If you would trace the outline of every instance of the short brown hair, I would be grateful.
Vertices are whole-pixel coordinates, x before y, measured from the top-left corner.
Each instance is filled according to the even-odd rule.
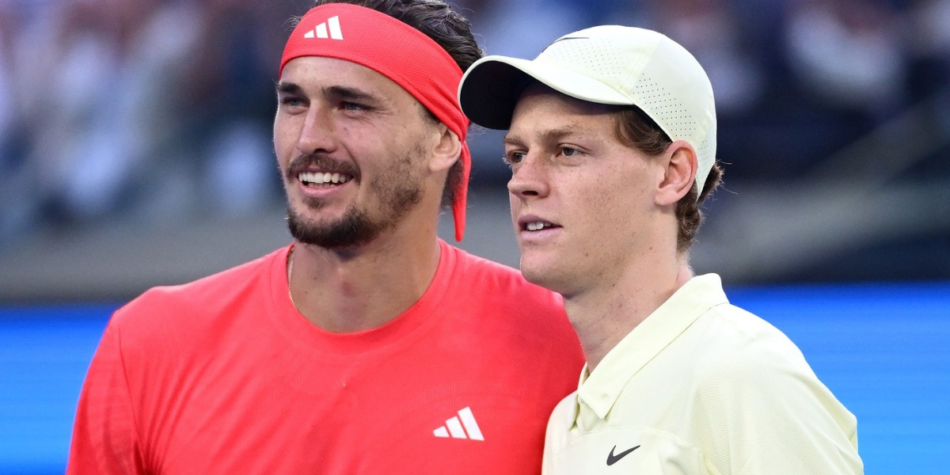
[[[622,142],[650,156],[656,156],[665,152],[672,142],[668,135],[648,116],[640,109],[634,106],[619,108],[615,115],[617,122],[617,135]],[[675,212],[678,222],[677,251],[683,253],[687,251],[695,241],[695,237],[704,219],[700,206],[721,184],[723,171],[717,160],[713,165],[706,179],[701,196],[697,192],[698,188],[694,182],[691,190],[677,203]]]

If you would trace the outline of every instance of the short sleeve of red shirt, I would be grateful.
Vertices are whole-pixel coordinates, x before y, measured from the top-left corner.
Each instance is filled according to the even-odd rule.
[[[138,459],[139,450],[135,419],[120,349],[121,345],[117,325],[108,325],[91,364],[79,403],[73,437],[72,453],[83,456],[72,461],[79,463],[71,466],[70,473],[102,473],[106,474],[129,473],[144,473]]]
[[[286,275],[287,248],[231,270],[182,286],[153,289],[118,311],[111,320],[88,373],[79,404],[68,473],[242,473],[399,474],[403,473],[504,474],[539,473],[546,420],[559,400],[575,389],[583,358],[558,296],[524,281],[518,272],[473,256],[441,242],[441,260],[435,276],[424,296],[404,313],[380,328],[354,334],[333,334],[317,328],[296,311],[289,300]]]

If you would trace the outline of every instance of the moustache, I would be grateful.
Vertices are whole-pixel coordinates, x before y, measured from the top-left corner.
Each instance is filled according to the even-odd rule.
[[[299,174],[310,170],[317,169],[325,173],[336,173],[348,175],[355,179],[359,179],[359,171],[355,166],[348,162],[344,162],[333,159],[322,153],[312,153],[308,154],[302,154],[292,159],[287,167],[286,178],[293,179]]]

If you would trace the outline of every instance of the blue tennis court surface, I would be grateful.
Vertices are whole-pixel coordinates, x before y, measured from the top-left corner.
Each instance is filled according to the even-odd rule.
[[[945,461],[950,447],[950,283],[928,284],[733,288],[726,290],[733,302],[765,318],[786,333],[800,347],[817,374],[857,417],[859,424],[859,448],[868,474],[946,474]],[[84,373],[107,321],[116,304],[28,307],[0,307],[0,474],[22,475],[61,474],[65,466],[74,411]]]
[[[64,470],[75,407],[85,372],[110,315],[117,305],[77,305],[73,306],[27,307],[0,307],[0,474],[19,475],[62,474]]]

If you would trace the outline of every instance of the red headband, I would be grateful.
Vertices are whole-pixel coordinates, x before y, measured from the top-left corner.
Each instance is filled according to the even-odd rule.
[[[456,93],[463,73],[451,56],[433,40],[418,30],[382,12],[350,4],[335,3],[322,5],[311,9],[305,14],[288,39],[281,61],[278,78],[287,63],[293,59],[304,56],[328,57],[350,61],[369,68],[385,76],[406,90],[458,136],[461,142],[462,180],[458,187],[453,208],[456,241],[461,241],[464,233],[467,191],[471,165],[470,153],[465,140],[469,123],[458,104]]]

